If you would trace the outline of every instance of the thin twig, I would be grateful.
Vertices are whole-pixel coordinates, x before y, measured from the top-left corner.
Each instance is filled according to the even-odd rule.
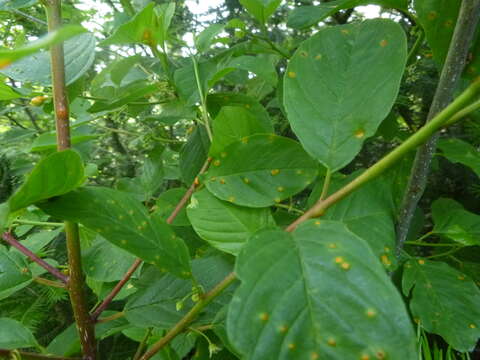
[[[38,283],[44,285],[52,287],[67,289],[65,284],[60,282],[54,281],[40,277],[35,277],[33,280]]]
[[[466,60],[479,18],[480,12],[480,0],[463,0],[455,29],[450,45],[447,57],[441,73],[439,82],[427,118],[427,123],[432,120],[435,116],[451,102],[458,83],[465,66]],[[430,164],[435,152],[439,135],[436,134],[417,150],[416,156],[411,170],[409,182],[406,188],[401,208],[399,212],[397,226],[397,240],[396,255],[398,257],[407,237],[417,205],[424,192],[428,178],[430,168]]]
[[[5,232],[2,237],[10,245],[18,250],[26,256],[49,272],[58,279],[64,283],[68,283],[69,278],[62,273],[58,270],[36,255],[34,253],[24,246],[18,241],[15,238],[11,233]]]
[[[139,360],[147,344],[147,342],[149,338],[151,335],[153,328],[149,327],[151,328],[148,328],[145,334],[145,335],[139,345],[133,358],[133,360]]]

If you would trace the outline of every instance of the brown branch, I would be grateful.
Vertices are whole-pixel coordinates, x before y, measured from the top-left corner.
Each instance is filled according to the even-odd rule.
[[[123,278],[119,281],[109,294],[102,302],[98,307],[96,307],[91,315],[92,321],[97,321],[102,312],[105,310],[118,294],[126,283],[127,283],[133,274],[143,261],[142,259],[136,259],[132,265],[127,271]],[[172,223],[181,210],[185,205],[199,184],[197,177],[191,185],[170,215],[166,221],[169,225]],[[209,157],[203,165],[199,173],[200,176],[202,174],[207,170],[211,160]]]
[[[65,357],[50,355],[40,354],[34,353],[15,350],[1,349],[0,350],[0,357],[5,358],[3,357],[8,357],[8,359],[12,359],[15,354],[21,355],[21,359],[28,360],[82,360],[79,358]]]
[[[480,12],[480,0],[463,0],[455,29],[450,45],[447,57],[441,73],[439,82],[427,118],[427,123],[431,120],[451,102],[458,84],[461,75],[464,69],[469,50],[479,18]],[[431,161],[434,155],[439,135],[436,134],[417,150],[416,156],[411,170],[409,182],[406,188],[401,208],[399,212],[397,226],[397,242],[396,255],[399,256],[407,237],[415,211],[426,187]]]
[[[58,279],[64,283],[68,283],[68,277],[63,274],[58,270],[36,255],[34,253],[24,246],[18,241],[15,238],[10,232],[5,232],[2,237],[10,245],[18,250],[33,261],[46,270]]]
[[[85,278],[82,270],[79,231],[78,224],[66,220],[65,227],[69,272],[69,278],[68,286],[69,294],[77,329],[79,336],[84,360],[95,360],[97,356],[94,322],[92,320],[89,313],[84,289],[85,287]],[[52,45],[50,50],[51,56],[52,81],[57,141],[57,150],[61,151],[71,147],[69,116],[69,105],[65,77],[65,64],[63,44]],[[46,9],[49,33],[55,31],[62,25],[61,6],[61,0],[43,0]]]

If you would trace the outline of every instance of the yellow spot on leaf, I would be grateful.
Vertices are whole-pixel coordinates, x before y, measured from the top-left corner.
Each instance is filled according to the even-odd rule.
[[[286,325],[282,325],[278,328],[279,332],[284,333],[288,330],[288,327]]]
[[[13,62],[9,59],[0,59],[0,69],[3,69],[10,65]]]
[[[365,136],[365,132],[364,130],[360,128],[361,129],[356,130],[354,134],[355,137],[359,139],[363,138]]]
[[[377,314],[377,313],[374,309],[370,308],[366,310],[366,313],[367,317],[372,318],[376,316]]]
[[[259,316],[260,320],[265,321],[267,321],[269,319],[269,315],[266,313],[261,313]]]
[[[275,198],[274,201],[276,203],[280,203],[281,201],[281,199],[279,198]]]
[[[303,170],[296,170],[296,174],[299,175],[303,174]]]
[[[295,350],[296,346],[297,345],[293,343],[289,343],[291,344],[288,344],[288,348],[291,350]]]
[[[387,255],[386,256],[385,254],[381,256],[381,261],[384,265],[389,266],[392,264],[391,260],[389,259]]]
[[[335,243],[331,243],[327,246],[332,249],[338,248],[337,247],[337,245]]]
[[[419,259],[418,262],[418,264],[423,265],[425,264],[425,260],[421,259]]]
[[[347,269],[348,271],[351,267],[350,263],[346,262],[344,262],[341,264],[341,268],[347,271]]]
[[[380,350],[378,352],[377,350],[376,357],[376,358],[382,360],[383,358],[384,360],[386,355],[384,351]]]
[[[274,176],[279,174],[280,172],[280,170],[278,169],[274,169],[270,171],[271,175]]]
[[[327,340],[327,344],[330,346],[335,347],[336,345],[336,340],[332,338],[330,338]]]
[[[220,179],[219,181],[221,184],[225,184],[225,180],[224,179]]]
[[[344,261],[343,257],[339,256],[335,258],[335,262],[338,263],[342,263]]]
[[[304,57],[308,57],[308,53],[305,51],[300,51],[300,56]]]
[[[460,280],[465,280],[465,277],[463,275],[459,275],[457,278]]]
[[[296,73],[291,71],[289,72],[288,73],[288,77],[292,78],[296,78]]]
[[[134,211],[133,210],[129,210],[128,213],[129,215],[133,215],[134,213]]]
[[[231,196],[228,198],[229,203],[230,201],[232,204],[235,200],[235,197]]]
[[[245,108],[250,109],[251,107],[251,105],[249,104],[245,104]]]
[[[471,329],[475,329],[476,327],[476,325],[472,323],[473,324],[469,324],[469,326]]]
[[[319,60],[322,59],[322,55],[320,54],[319,54],[315,56],[315,60]]]
[[[225,158],[227,155],[227,153],[225,152],[223,152],[220,154],[222,158]]]
[[[278,193],[279,192],[283,192],[284,191],[284,187],[280,186],[278,187],[277,188]]]
[[[360,360],[370,360],[370,356],[366,354],[363,354],[360,358]]]
[[[125,245],[126,243],[127,245],[127,241],[125,240],[121,240],[121,244]]]
[[[343,29],[342,28],[341,33],[342,33],[346,35],[349,34],[349,30]]]
[[[444,27],[451,28],[453,26],[453,22],[452,20],[448,20],[444,22]]]
[[[314,352],[312,352],[310,358],[312,360],[318,360],[319,358],[319,357],[318,353]]]
[[[319,220],[317,220],[313,223],[318,226],[319,225],[321,224],[321,221]]]
[[[244,178],[243,181],[246,185],[247,184],[251,182],[250,181],[248,178]]]
[[[241,140],[241,141],[243,144],[247,144],[249,139],[247,138],[249,137],[243,137]]]
[[[380,41],[380,46],[383,47],[387,46],[388,45],[388,41],[384,39]]]
[[[215,160],[213,163],[214,166],[220,166],[221,163],[220,160]]]
[[[438,12],[432,11],[430,12],[429,12],[427,16],[428,20],[432,20],[436,19],[438,14],[436,13]]]

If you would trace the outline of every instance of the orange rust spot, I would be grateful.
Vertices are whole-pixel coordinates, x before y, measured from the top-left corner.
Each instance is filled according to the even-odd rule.
[[[0,59],[0,69],[3,69],[10,65],[13,62],[9,59]]]
[[[387,46],[388,45],[388,41],[384,39],[380,41],[380,46],[383,47]]]

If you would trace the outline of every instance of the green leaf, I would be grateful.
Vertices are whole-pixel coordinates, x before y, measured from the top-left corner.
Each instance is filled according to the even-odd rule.
[[[66,85],[71,84],[81,77],[92,65],[95,58],[95,51],[96,41],[94,35],[90,33],[85,33],[70,39],[65,42],[64,47],[66,70]],[[51,78],[50,53],[47,51],[31,54],[37,51],[25,52],[26,55],[33,54],[22,59],[2,70],[3,74],[17,81],[24,82],[30,82],[45,86],[51,86]],[[0,57],[6,58],[10,55],[4,54],[4,57],[0,51]],[[72,36],[79,33],[79,29],[76,33],[72,31]]]
[[[217,93],[213,94],[209,94],[207,98],[207,106],[212,118],[216,118],[221,110],[223,106],[229,106],[242,107],[250,112],[251,115],[255,116],[262,125],[266,133],[273,133],[274,131],[271,120],[268,113],[265,109],[256,99],[240,93]]]
[[[46,132],[41,134],[32,142],[30,150],[32,152],[41,152],[56,149],[57,145],[56,131],[52,131],[50,132]],[[72,129],[71,132],[71,141],[72,145],[78,144],[92,140],[100,136],[96,134],[91,134],[92,129],[86,125],[81,127]]]
[[[333,220],[342,221],[350,231],[367,242],[376,256],[385,266],[390,267],[395,261],[395,257],[393,253],[395,246],[396,237],[395,232],[395,210],[390,183],[384,178],[378,178],[349,195],[328,209],[322,218]],[[336,191],[351,181],[359,175],[357,171],[349,176],[332,184],[329,193]]]
[[[206,176],[206,186],[216,197],[241,206],[258,207],[268,207],[301,191],[313,181],[317,174],[317,164],[309,157],[298,143],[290,139],[273,135],[253,135],[242,139],[227,146],[217,159],[212,159],[212,164]]]
[[[442,150],[443,155],[450,161],[454,163],[460,163],[470,168],[480,177],[480,153],[475,147],[468,143],[462,140],[454,138],[448,139],[440,139],[438,143],[438,147]]]
[[[432,205],[432,217],[435,225],[432,232],[446,237],[456,242],[467,246],[480,245],[480,216],[476,214],[467,211],[457,202],[451,199],[442,198],[435,201]]]
[[[7,298],[15,292],[29,285],[32,280],[32,276],[25,258],[21,255],[15,252],[8,251],[4,246],[0,246],[0,300]],[[0,337],[0,343],[2,340],[0,335]]]
[[[247,9],[248,12],[257,20],[262,24],[265,24],[270,16],[272,15],[280,4],[282,0],[240,0],[240,4]]]
[[[206,160],[209,151],[210,143],[206,130],[203,126],[196,126],[189,137],[187,142],[180,151],[180,170],[182,179],[185,184],[189,185],[193,182]]]
[[[200,95],[198,90],[199,86],[198,86],[195,74],[194,66],[192,61],[188,61],[188,64],[176,70],[174,74],[174,79],[175,85],[180,96],[186,103],[188,107],[194,105],[200,101]],[[235,69],[227,64],[219,63],[212,60],[197,63],[199,81],[203,96],[205,96],[212,87],[223,77]]]
[[[194,229],[201,238],[205,240],[212,246],[220,250],[231,254],[236,255],[249,237],[258,230],[268,226],[275,226],[275,223],[268,208],[251,209],[238,206],[229,203],[218,199],[210,193],[206,188],[195,193],[192,197],[191,202],[187,209],[187,214]]]
[[[31,6],[37,3],[37,0],[0,0],[0,11],[7,11],[15,9],[18,9],[26,7]]]
[[[442,336],[448,344],[459,351],[472,351],[480,335],[480,310],[478,306],[480,299],[480,291],[474,282],[463,274],[444,263],[420,259],[411,259],[405,264],[402,285],[404,293],[407,297],[413,286],[412,297],[410,303],[410,308],[413,314],[427,331]]]
[[[41,253],[45,246],[46,246],[56,237],[60,234],[63,229],[64,228],[60,227],[54,230],[46,230],[34,233],[28,236],[26,239],[22,240],[22,245],[26,247],[31,251],[36,254]],[[19,251],[13,248],[12,247],[10,251]]]
[[[315,6],[308,5],[297,7],[288,15],[287,26],[297,29],[304,29],[316,24],[341,10],[349,9],[358,6],[371,4],[375,4],[407,11],[408,7],[408,0],[334,0]]]
[[[131,254],[107,241],[101,237],[97,237],[93,244],[85,252],[82,257],[83,265],[86,275],[98,281],[105,282],[110,282],[117,281],[123,278],[125,274],[135,260],[135,257]]]
[[[145,199],[150,199],[159,189],[163,183],[164,170],[163,169],[162,155],[163,149],[160,151],[150,153],[148,158],[145,159],[143,164],[141,168],[141,175],[139,179],[140,184],[145,194]]]
[[[2,82],[0,82],[0,100],[10,100],[20,98],[22,97],[22,95],[18,93],[12,88]]]
[[[161,107],[160,114],[156,115],[148,115],[144,120],[151,121],[159,121],[167,125],[173,125],[177,122],[181,120],[194,120],[197,115],[194,107],[188,106],[181,100],[176,100],[170,102],[166,104],[162,104]]]
[[[313,156],[333,171],[340,169],[350,162],[360,150],[365,139],[373,135],[383,119],[387,116],[397,96],[406,60],[406,39],[402,27],[390,20],[378,19],[366,21],[362,23],[324,28],[300,45],[287,67],[284,84],[284,102],[290,124],[306,150]]]
[[[13,319],[8,318],[0,318],[0,348],[7,349],[13,349],[33,347],[37,347],[38,345],[31,331],[19,322]]]
[[[150,267],[142,273],[141,277],[136,284],[140,289],[130,297],[124,309],[126,319],[135,326],[169,328],[175,325],[188,311],[195,303],[191,300],[192,288],[192,281],[175,278],[169,274],[161,274],[157,269]],[[224,255],[192,260],[192,271],[195,278],[205,291],[209,291],[228,274],[232,271],[232,264]],[[216,315],[229,301],[232,293],[227,290],[216,298],[212,302],[200,315],[194,324],[211,324]],[[180,302],[184,306],[179,306]]]
[[[179,188],[173,188],[166,191],[159,195],[156,201],[156,208],[155,213],[159,215],[162,219],[167,220],[174,210],[179,202],[183,197],[188,189],[181,187]],[[190,222],[187,216],[185,208],[183,207],[173,221],[172,225],[177,226],[189,226]]]
[[[224,30],[225,26],[224,24],[212,24],[200,33],[195,39],[195,46],[199,52],[204,52],[208,50],[210,46],[214,43],[216,37]]]
[[[83,27],[76,25],[67,25],[57,30],[49,33],[43,37],[24,46],[17,49],[0,49],[0,69],[7,66],[16,61],[33,54],[52,45],[57,44],[66,40],[74,37],[87,31]],[[0,5],[0,11],[1,9],[1,3]]]
[[[156,8],[154,2],[144,7],[141,11],[134,16],[132,20],[123,24],[109,37],[99,44],[103,46],[115,44],[123,44],[142,43],[155,46],[158,44],[163,45],[166,38],[168,28],[175,9],[175,3],[163,4]]]
[[[244,107],[234,106],[226,106],[222,108],[213,122],[213,141],[210,150],[210,156],[220,156],[220,152],[227,146],[232,143],[240,140],[244,137],[255,134],[270,133],[269,129],[264,127],[263,125],[253,113]]]
[[[130,194],[103,187],[85,187],[53,200],[39,205],[43,210],[53,216],[66,220],[77,222],[95,231],[111,243],[155,265],[161,269],[182,277],[190,277],[189,255],[188,250],[182,239],[176,237],[171,228],[158,216],[149,216],[145,207]]]
[[[254,73],[260,78],[266,81],[270,86],[276,86],[278,81],[278,77],[275,65],[276,60],[278,60],[278,57],[267,56],[262,54],[255,56],[250,56],[246,55],[233,58],[230,62],[229,66],[239,69],[249,71]]]
[[[460,8],[461,0],[414,0],[414,7],[419,22],[424,29],[427,42],[433,53],[433,57],[439,64],[443,64],[447,55],[448,51]]]
[[[12,212],[26,207],[37,202],[61,195],[65,194],[82,185],[84,178],[84,170],[82,160],[76,151],[72,150],[65,150],[63,151],[54,153],[45,158],[38,163],[22,185],[12,196],[9,200],[10,211]]]
[[[229,340],[248,360],[324,359],[337,360],[357,360],[361,358],[399,360],[416,358],[416,340],[410,319],[400,295],[367,243],[351,232],[340,222],[311,220],[299,226],[292,234],[278,229],[260,231],[250,238],[238,257],[235,271],[242,284],[235,293],[228,310],[227,329]]]

